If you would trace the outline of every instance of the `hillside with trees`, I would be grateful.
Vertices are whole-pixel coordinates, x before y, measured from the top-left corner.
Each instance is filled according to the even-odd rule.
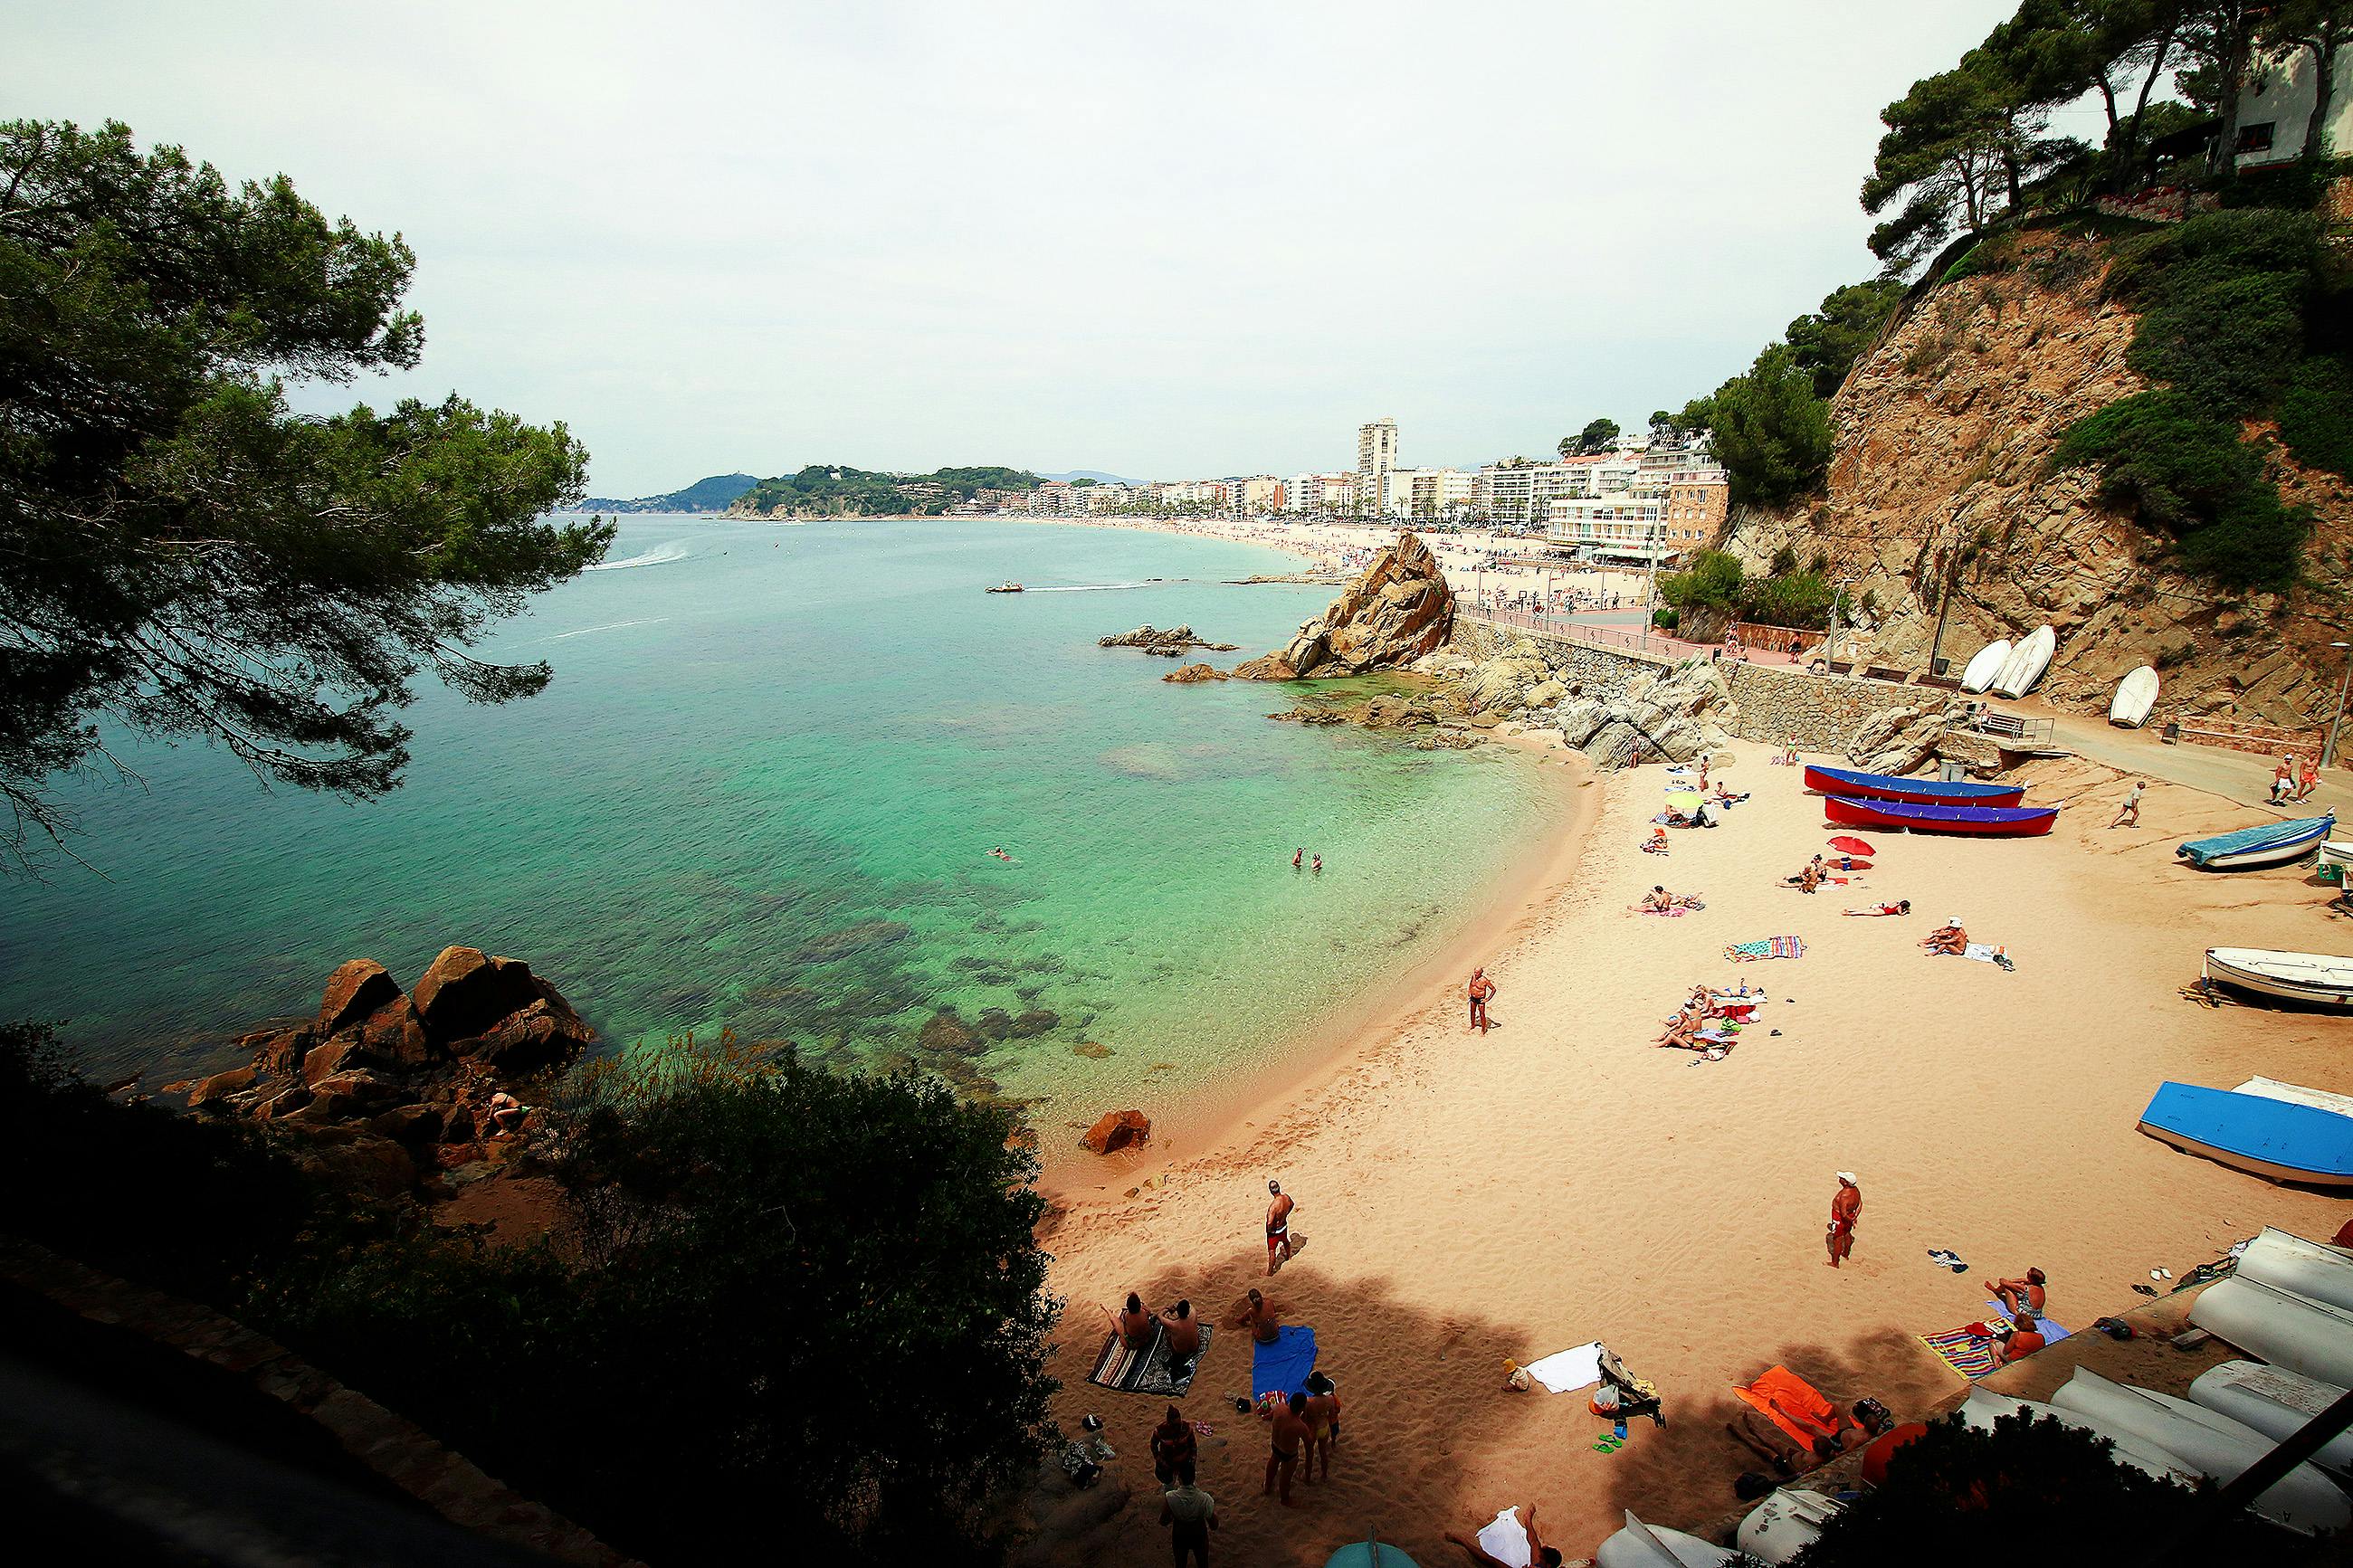
[[[761,518],[813,517],[932,516],[945,513],[959,500],[970,500],[982,489],[1026,492],[1039,488],[1039,477],[1024,470],[995,466],[944,468],[924,475],[869,471],[839,465],[811,464],[792,474],[759,480],[729,507],[728,515]]]
[[[1840,605],[1875,662],[1918,667],[2051,623],[2062,639],[2045,692],[2060,701],[2101,702],[2123,671],[2146,661],[2167,672],[2166,707],[2293,721],[2326,707],[2353,551],[2353,165],[2307,140],[2299,157],[2258,169],[2236,167],[2238,80],[2304,58],[2324,79],[2341,60],[2353,5],[2250,5],[2189,0],[2029,0],[1950,69],[1918,81],[1883,110],[1885,132],[1860,192],[1880,273],[1831,293],[1738,374],[1685,407],[1677,423],[1707,428],[1731,476],[1735,507],[1719,561],[1665,588],[1689,620]],[[2082,102],[2102,110],[2100,144],[2050,133],[2055,112]]]
[[[590,498],[581,503],[582,510],[601,513],[711,513],[722,511],[755,485],[754,475],[741,473],[706,477],[683,489],[660,495],[627,500]]]

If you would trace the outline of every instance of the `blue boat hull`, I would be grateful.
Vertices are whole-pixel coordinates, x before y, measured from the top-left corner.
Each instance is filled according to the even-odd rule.
[[[2336,820],[2332,813],[2320,817],[2268,824],[2200,840],[2186,841],[2177,847],[2177,857],[2202,868],[2241,868],[2278,864],[2301,858],[2304,853],[2316,848],[2334,830]]]
[[[2291,1102],[2169,1081],[2163,1083],[2138,1121],[2138,1130],[2176,1147],[2271,1180],[2340,1188],[2353,1187],[2353,1117]]]
[[[1916,805],[2015,807],[2022,802],[2023,785],[1961,781],[1947,782],[1886,775],[1816,764],[1804,768],[1804,787],[1827,795],[1903,802]]]

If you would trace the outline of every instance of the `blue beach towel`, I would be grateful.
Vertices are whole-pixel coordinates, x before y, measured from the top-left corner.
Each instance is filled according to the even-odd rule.
[[[1316,1364],[1316,1342],[1314,1329],[1300,1325],[1280,1327],[1273,1343],[1255,1343],[1251,1389],[1253,1400],[1270,1392],[1284,1394],[1304,1391],[1304,1382]]]

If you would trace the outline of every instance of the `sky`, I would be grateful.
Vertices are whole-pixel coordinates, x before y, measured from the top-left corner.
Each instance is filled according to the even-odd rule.
[[[94,123],[112,117],[243,179],[283,173],[325,211],[408,239],[428,341],[417,372],[302,393],[305,407],[457,392],[537,421],[563,420],[592,452],[591,493],[626,497],[670,490],[712,472],[782,473],[813,461],[903,470],[981,463],[1165,479],[1353,468],[1358,423],[1395,416],[1406,464],[1468,464],[1542,452],[1599,414],[1630,426],[1711,389],[1832,288],[1873,272],[1856,191],[1871,163],[1881,107],[1980,38],[2010,0],[1688,0],[1668,6],[1570,1],[818,0],[323,5],[0,0],[0,114]]]

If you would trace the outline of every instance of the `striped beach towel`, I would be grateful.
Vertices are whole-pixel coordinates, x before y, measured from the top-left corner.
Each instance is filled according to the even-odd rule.
[[[1758,941],[1728,944],[1724,951],[1724,956],[1730,962],[1738,963],[1776,959],[1795,959],[1802,956],[1804,946],[1801,939],[1794,934]]]
[[[1972,1380],[1993,1371],[1995,1366],[1991,1352],[1992,1341],[1963,1328],[1943,1333],[1917,1336],[1926,1346],[1958,1374]]]
[[[1172,1375],[1165,1327],[1157,1325],[1152,1341],[1146,1349],[1138,1352],[1125,1346],[1115,1332],[1108,1334],[1087,1381],[1110,1389],[1168,1398],[1182,1398],[1188,1391],[1199,1365],[1208,1351],[1214,1329],[1205,1322],[1201,1328],[1200,1352],[1180,1377]]]

